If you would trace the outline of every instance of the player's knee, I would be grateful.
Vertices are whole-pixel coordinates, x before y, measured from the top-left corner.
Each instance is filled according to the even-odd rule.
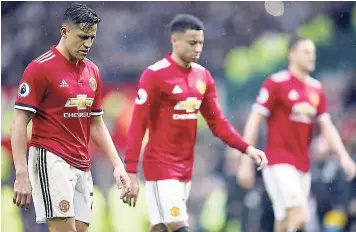
[[[151,226],[150,232],[167,232],[169,231],[167,226],[163,223],[159,223],[161,224],[158,224]]]
[[[289,209],[288,210],[287,217],[288,223],[288,227],[292,226],[294,228],[302,228],[306,225],[307,221],[307,219],[306,210],[304,206],[299,206]]]

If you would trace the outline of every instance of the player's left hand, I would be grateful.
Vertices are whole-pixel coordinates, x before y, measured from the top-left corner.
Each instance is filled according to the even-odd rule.
[[[119,189],[122,189],[122,192],[120,196],[120,199],[122,199],[129,194],[131,186],[131,181],[126,171],[123,167],[118,167],[114,169],[114,173],[113,174],[116,181],[117,185]]]
[[[137,175],[136,173],[129,173],[129,176],[131,180],[131,190],[129,194],[124,198],[123,197],[123,202],[131,207],[131,206],[135,207],[136,205],[137,200],[139,192],[139,185]]]
[[[268,161],[264,152],[252,146],[249,146],[246,151],[246,154],[259,166],[257,170],[261,170],[267,166],[268,162]]]
[[[355,177],[356,173],[356,167],[355,163],[349,155],[344,155],[340,160],[340,164],[346,174],[348,180],[350,181]]]

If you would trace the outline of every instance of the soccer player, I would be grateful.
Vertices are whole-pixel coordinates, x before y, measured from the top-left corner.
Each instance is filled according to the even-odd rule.
[[[57,46],[52,46],[50,50],[40,56],[28,65],[19,84],[18,94],[15,105],[14,116],[11,127],[11,139],[14,162],[16,170],[16,179],[14,185],[14,203],[22,207],[26,207],[30,204],[32,191],[37,223],[48,223],[49,231],[87,231],[91,218],[91,214],[93,191],[93,183],[90,169],[91,163],[88,151],[89,138],[108,155],[114,166],[114,178],[119,186],[124,187],[121,197],[125,196],[130,190],[130,180],[119,157],[102,117],[101,89],[102,81],[98,67],[86,57],[96,37],[98,25],[100,21],[95,11],[82,4],[72,4],[65,12],[62,26],[60,30],[61,38]],[[31,119],[33,123],[32,136],[29,146],[29,157],[28,166],[26,161],[27,143],[27,126]]]
[[[143,169],[146,180],[146,191],[151,225],[151,231],[168,231],[168,227],[173,231],[182,232],[189,230],[187,221],[188,217],[186,206],[191,184],[193,161],[193,156],[197,130],[197,114],[199,110],[206,120],[213,134],[230,146],[248,155],[263,168],[267,162],[264,152],[256,149],[243,141],[239,134],[232,127],[222,113],[217,100],[215,83],[209,71],[197,63],[202,51],[204,40],[203,23],[196,17],[189,15],[177,15],[170,24],[171,34],[172,52],[159,61],[145,69],[140,78],[132,121],[129,131],[127,148],[125,156],[126,169],[131,179],[131,193],[123,200],[130,205],[136,205],[138,190],[136,173],[142,141],[147,128],[149,129],[149,140],[144,152],[143,163]]]
[[[311,184],[310,169],[310,163],[308,155],[308,148],[312,135],[312,129],[315,122],[320,124],[321,132],[337,155],[341,165],[350,180],[355,176],[355,165],[345,148],[336,129],[331,120],[327,110],[327,103],[321,83],[309,75],[315,69],[316,49],[314,43],[308,39],[298,37],[291,39],[288,51],[289,63],[288,69],[279,72],[272,75],[263,83],[258,96],[248,119],[244,132],[244,138],[251,144],[256,144],[259,129],[262,122],[266,119],[268,131],[267,136],[266,154],[269,161],[268,165],[262,172],[265,185],[272,202],[275,216],[275,232],[286,231],[290,232],[302,229],[307,219],[306,206]],[[238,171],[239,182],[242,186],[251,187],[253,182],[254,174],[253,164],[242,156],[241,165]]]

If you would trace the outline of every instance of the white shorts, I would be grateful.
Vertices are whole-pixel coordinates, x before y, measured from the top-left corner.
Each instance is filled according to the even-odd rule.
[[[186,202],[189,196],[191,182],[181,182],[177,180],[171,179],[166,180],[152,181],[146,181],[146,192],[148,208],[150,219],[152,225],[163,223],[179,222],[188,220],[188,216],[187,211]]]
[[[60,157],[42,148],[30,147],[29,152],[29,159],[28,164],[29,176],[32,187],[32,194],[36,215],[36,223],[46,223],[48,219],[54,218],[75,217],[75,220],[81,221],[90,225],[93,193],[93,184],[92,177],[90,172],[85,172],[71,166]]]
[[[310,191],[311,182],[311,178],[310,173],[304,173],[298,170],[294,166],[287,164],[278,164],[266,167],[263,171],[263,178],[266,189],[273,205],[274,214],[277,221],[282,220],[286,217],[287,209],[299,206],[307,205],[307,202]]]

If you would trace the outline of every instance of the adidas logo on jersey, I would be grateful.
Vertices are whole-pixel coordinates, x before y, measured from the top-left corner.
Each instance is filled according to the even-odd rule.
[[[62,83],[61,81],[60,87],[63,87],[61,88],[65,87],[69,87],[69,86],[64,79],[63,81],[62,79]]]
[[[175,85],[175,87],[173,89],[172,94],[179,94],[183,92],[181,88],[177,85]]]

